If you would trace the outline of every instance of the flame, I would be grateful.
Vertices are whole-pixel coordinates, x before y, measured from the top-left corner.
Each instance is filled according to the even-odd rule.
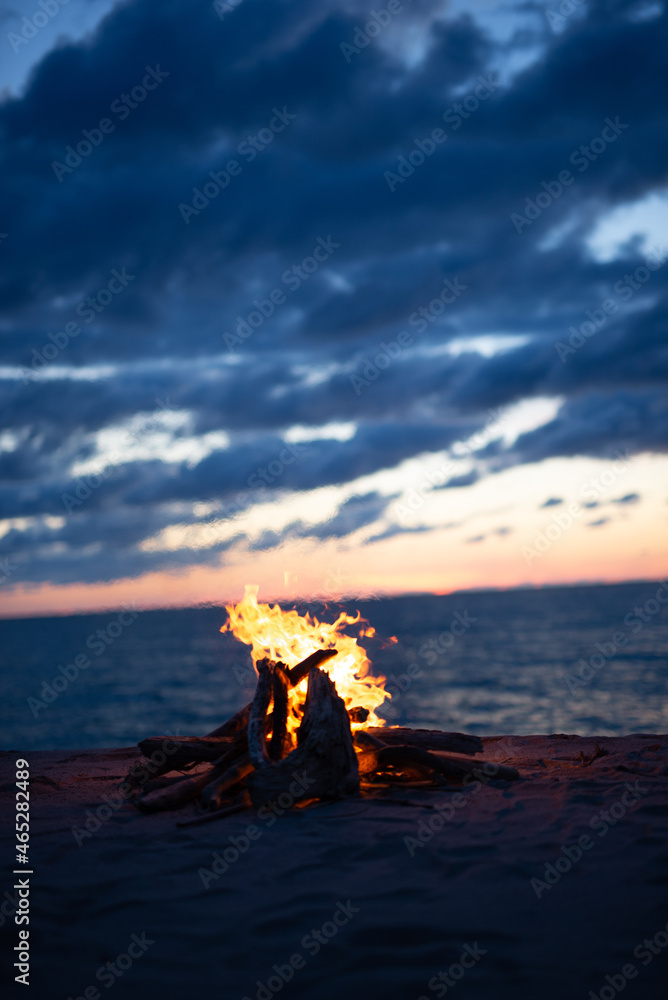
[[[386,723],[376,715],[375,711],[390,694],[384,690],[385,678],[371,676],[370,670],[371,665],[363,648],[354,637],[344,634],[344,629],[351,625],[360,625],[359,637],[372,637],[376,632],[358,613],[354,617],[342,612],[333,624],[322,622],[309,614],[301,617],[297,611],[283,611],[279,605],[257,604],[258,586],[246,585],[244,597],[239,604],[225,606],[230,620],[221,628],[221,632],[229,631],[240,641],[252,647],[251,654],[254,665],[263,657],[284,662],[289,669],[318,649],[337,648],[338,655],[320,665],[335,683],[339,695],[349,709],[359,706],[369,710],[369,718],[363,723],[351,722],[352,729],[382,726]],[[290,716],[288,720],[289,731],[293,732],[301,722],[302,711],[301,707],[306,695],[308,679],[304,678],[298,685],[290,690]]]

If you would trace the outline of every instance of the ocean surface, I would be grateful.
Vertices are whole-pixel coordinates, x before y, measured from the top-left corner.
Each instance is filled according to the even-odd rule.
[[[375,672],[387,676],[393,696],[379,712],[392,724],[460,731],[482,735],[570,733],[584,735],[617,735],[668,732],[668,584],[632,584],[495,592],[460,592],[445,596],[414,596],[331,605],[327,612],[310,605],[311,612],[332,621],[336,608],[359,609],[377,631],[378,639],[364,640]],[[0,621],[0,704],[2,708],[2,748],[16,750],[118,747],[132,745],[146,735],[204,735],[249,701],[255,686],[248,648],[219,630],[227,615],[222,607],[142,612],[119,620],[119,613]],[[392,635],[398,643],[384,643]]]

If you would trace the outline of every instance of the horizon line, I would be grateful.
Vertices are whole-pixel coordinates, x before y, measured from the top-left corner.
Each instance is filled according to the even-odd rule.
[[[353,601],[366,602],[392,600],[414,597],[442,597],[459,594],[484,593],[494,593],[603,587],[616,587],[628,585],[656,584],[668,587],[668,579],[635,578],[614,581],[606,580],[581,580],[569,583],[557,582],[493,586],[467,587],[436,591],[429,590],[365,595],[357,593],[345,594],[325,600],[315,595],[310,597],[294,596],[289,599],[268,597],[258,603],[286,606],[296,604],[317,602],[325,606],[346,603]],[[32,613],[4,615],[0,609],[0,621],[17,621],[92,616],[120,612],[130,607],[141,612],[223,608],[229,604],[237,604],[238,600],[222,599],[218,601],[199,601],[181,604],[146,604],[139,607],[135,601],[111,605],[100,605],[98,609],[52,611],[39,614]]]

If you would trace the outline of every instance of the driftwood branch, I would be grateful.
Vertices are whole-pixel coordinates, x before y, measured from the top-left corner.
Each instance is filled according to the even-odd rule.
[[[257,808],[287,792],[293,803],[305,798],[337,798],[355,793],[360,789],[356,755],[353,746],[349,718],[343,701],[338,695],[334,684],[324,672],[316,668],[310,672],[302,723],[297,733],[297,748],[281,761],[272,764],[262,750],[259,726],[249,733],[249,754],[259,762],[255,771],[248,776],[247,783],[253,804]],[[258,698],[258,713],[262,703]]]
[[[278,663],[274,666],[273,679],[273,700],[274,706],[272,724],[272,736],[269,748],[269,757],[274,761],[279,760],[288,754],[292,747],[292,741],[287,728],[289,709],[289,697],[288,692],[290,683],[284,664]]]
[[[296,686],[308,673],[312,667],[316,667],[337,654],[337,650],[333,649],[317,650],[294,667],[287,671],[291,686]],[[219,727],[207,734],[207,739],[226,736],[231,736],[246,726],[252,703],[251,702]]]
[[[185,778],[167,787],[149,793],[137,799],[136,804],[141,810],[149,812],[176,808],[197,797],[211,780],[212,772],[211,768],[192,777]]]
[[[232,766],[219,773],[202,788],[201,800],[203,807],[210,810],[215,810],[220,808],[230,790],[237,784],[242,781],[252,772],[253,768],[249,755],[245,754]],[[211,773],[207,776],[211,779]]]
[[[248,721],[248,745],[251,764],[257,769],[269,765],[269,757],[266,746],[266,718],[273,691],[273,663],[267,659],[262,659],[257,663],[258,677],[255,695],[251,704]]]
[[[387,745],[371,732],[362,730],[355,734],[354,741],[362,752],[358,756],[358,765],[361,774],[366,776],[390,767],[412,777],[437,774],[451,781],[462,782],[472,774],[477,780],[485,782],[493,778],[502,778],[506,780],[517,780],[520,776],[516,769],[505,765],[482,761],[473,761],[460,757],[454,757],[441,752],[431,752],[419,746],[407,745]]]
[[[177,769],[187,764],[213,761],[220,757],[227,749],[233,746],[235,740],[231,737],[215,739],[192,737],[175,737],[159,736],[141,740],[138,745],[143,755],[150,759],[152,754],[162,750],[166,743],[176,746],[176,750],[170,750],[167,762],[170,770]]]
[[[225,808],[220,808],[213,812],[189,820],[177,822],[177,827],[187,827],[205,824],[247,810],[251,805],[251,801],[247,791],[244,790],[231,805]]]
[[[399,727],[384,727],[380,728],[370,728],[365,731],[388,745],[409,745],[418,746],[428,750],[439,750],[470,755],[484,752],[481,738],[471,735],[458,733],[447,733],[438,731],[422,729],[411,729]]]

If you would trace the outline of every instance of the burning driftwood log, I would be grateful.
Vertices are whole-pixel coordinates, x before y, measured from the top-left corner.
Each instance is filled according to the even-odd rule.
[[[297,748],[280,759],[271,753],[278,732],[279,745],[285,745],[285,713],[281,712],[280,727],[277,731],[276,712],[276,687],[274,683],[274,729],[268,754],[265,744],[265,731],[270,682],[279,670],[278,664],[273,670],[266,660],[260,672],[257,693],[251,709],[248,730],[249,757],[254,768],[247,781],[253,805],[259,807],[274,799],[295,784],[295,774],[303,773],[305,788],[292,797],[297,801],[303,798],[338,798],[359,792],[359,778],[356,754],[353,745],[350,722],[344,702],[338,695],[334,684],[324,672],[317,668],[310,670],[303,719],[297,734]]]
[[[292,804],[313,799],[333,799],[360,793],[360,777],[366,785],[374,781],[397,782],[463,783],[472,776],[485,782],[490,776],[483,761],[467,759],[483,751],[479,738],[463,734],[385,727],[358,728],[354,735],[350,724],[363,725],[370,713],[360,705],[347,708],[333,681],[319,666],[338,654],[336,649],[318,650],[291,669],[267,658],[257,661],[258,681],[253,701],[205,737],[155,737],[142,740],[138,746],[146,757],[169,745],[169,756],[150,786],[135,789],[134,804],[143,811],[171,810],[196,799],[203,809],[224,816],[252,804],[257,808],[288,794]],[[308,676],[308,687],[297,732],[289,731],[290,690]],[[493,777],[513,780],[519,777],[514,768],[494,764]],[[169,777],[170,771],[188,772],[204,767],[195,773]]]

